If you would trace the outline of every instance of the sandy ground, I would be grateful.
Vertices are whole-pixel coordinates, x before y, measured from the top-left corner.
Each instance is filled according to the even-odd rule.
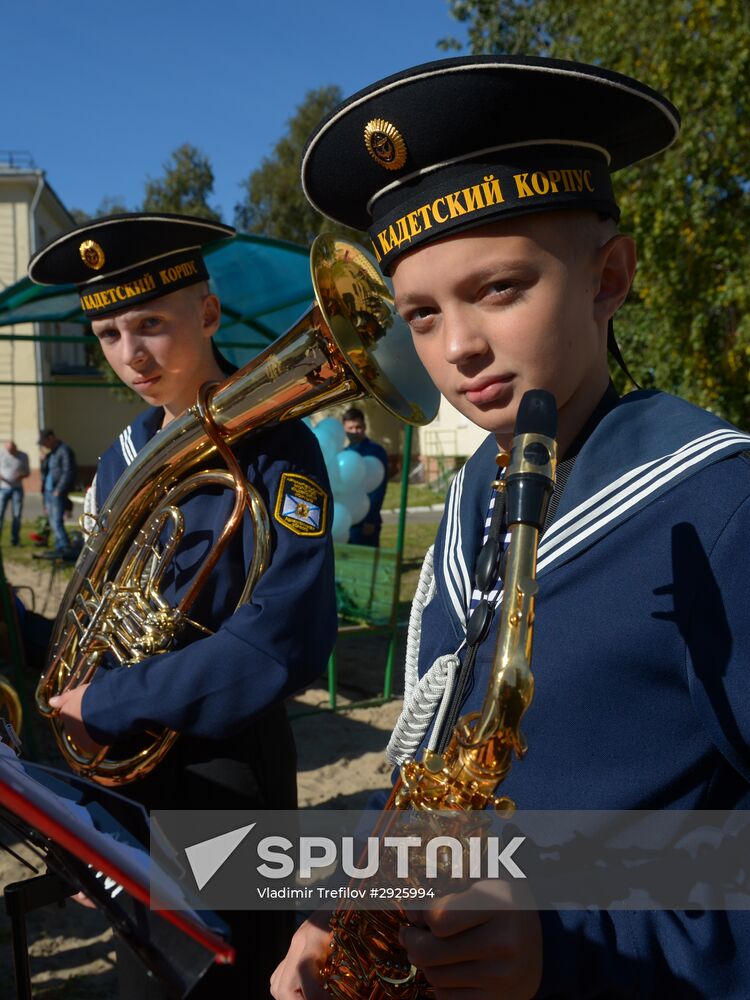
[[[399,710],[399,700],[375,707],[365,707],[334,713],[327,710],[327,690],[322,686],[310,688],[290,702],[299,759],[298,787],[301,806],[321,808],[357,808],[364,805],[372,791],[389,786],[390,767],[384,760],[384,747]],[[67,901],[64,905],[47,907],[30,914],[27,919],[31,971],[34,996],[70,1000],[106,1000],[117,997],[112,932],[100,913]],[[386,650],[383,638],[346,637],[338,647],[340,704],[372,697],[381,689]],[[36,596],[36,611],[53,618],[65,584],[53,575],[49,565],[21,566],[6,560],[6,576],[15,586],[32,588]],[[15,997],[9,921],[4,911],[0,915],[0,1000]],[[33,874],[7,853],[0,851],[0,887]],[[39,862],[25,846],[12,844],[14,850],[39,866]],[[45,748],[50,746],[43,727],[39,731]],[[4,830],[0,827],[0,843],[10,842]],[[55,763],[55,750],[50,748],[50,763]],[[401,650],[395,663],[404,663]]]

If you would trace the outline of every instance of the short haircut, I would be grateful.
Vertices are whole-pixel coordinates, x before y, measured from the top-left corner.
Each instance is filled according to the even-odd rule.
[[[346,410],[342,416],[342,422],[356,420],[365,422],[365,417],[363,412],[359,409],[355,407],[351,407]]]

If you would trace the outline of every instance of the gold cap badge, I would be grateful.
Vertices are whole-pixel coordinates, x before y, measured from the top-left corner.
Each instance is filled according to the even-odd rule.
[[[401,134],[395,125],[382,119],[374,119],[367,123],[364,130],[364,141],[369,154],[378,164],[388,170],[398,170],[405,164],[407,157],[407,151],[405,142]]]
[[[82,261],[93,270],[97,271],[101,269],[105,262],[105,255],[103,250],[99,244],[92,240],[86,240],[80,244],[79,251]]]

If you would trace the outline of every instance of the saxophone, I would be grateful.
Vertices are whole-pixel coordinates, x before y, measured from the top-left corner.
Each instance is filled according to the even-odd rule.
[[[519,724],[534,695],[531,662],[535,598],[537,592],[536,561],[538,543],[554,481],[556,462],[556,405],[552,395],[541,389],[525,393],[519,408],[511,456],[505,478],[492,484],[495,490],[505,489],[507,518],[511,539],[507,553],[503,596],[491,679],[480,711],[467,714],[459,720],[444,753],[427,752],[422,761],[405,762],[375,833],[382,837],[388,828],[388,810],[482,810],[490,806],[502,816],[511,816],[516,803],[496,791],[511,768],[514,754],[521,759],[527,748]],[[331,949],[320,974],[326,990],[337,1000],[419,1000],[432,994],[423,972],[411,966],[398,938],[399,928],[407,921],[400,910],[369,912],[342,908],[333,914]]]

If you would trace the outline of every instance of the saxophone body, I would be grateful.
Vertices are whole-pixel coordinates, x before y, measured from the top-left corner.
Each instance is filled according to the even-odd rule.
[[[538,389],[525,394],[520,405],[510,462],[505,479],[492,484],[506,493],[507,520],[511,538],[507,552],[499,624],[490,680],[481,709],[460,718],[443,753],[426,752],[422,760],[405,762],[376,834],[385,834],[388,810],[446,811],[495,809],[501,816],[511,816],[516,805],[508,796],[496,794],[516,757],[522,758],[527,749],[520,722],[532,699],[534,687],[531,663],[536,591],[536,563],[538,543],[554,481],[556,462],[556,408],[553,396]],[[432,994],[424,975],[410,964],[397,938],[400,927],[407,921],[399,910],[371,912],[342,909],[333,915],[331,950],[321,974],[326,990],[337,1000],[419,1000]]]

